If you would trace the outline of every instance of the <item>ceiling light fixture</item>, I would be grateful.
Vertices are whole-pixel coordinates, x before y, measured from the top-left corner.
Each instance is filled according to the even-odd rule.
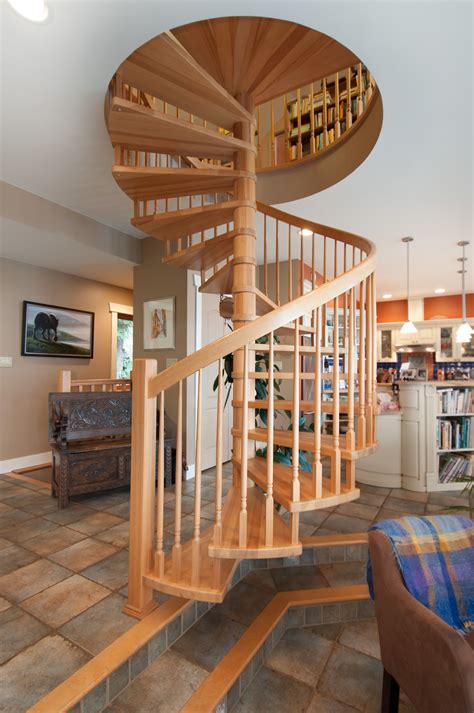
[[[446,291],[446,289],[444,288],[437,288],[434,290],[435,294],[444,294]]]
[[[386,293],[382,295],[383,299],[388,299],[392,298],[393,295],[389,293]]]
[[[458,258],[458,262],[461,262],[463,268],[457,272],[462,275],[462,322],[458,328],[456,334],[456,343],[462,343],[469,342],[471,338],[472,330],[466,319],[466,302],[465,279],[467,258],[465,256],[465,246],[470,244],[468,241],[461,241],[457,243],[462,249],[462,257]]]
[[[12,8],[25,19],[35,22],[43,22],[48,16],[48,9],[44,0],[8,0]]]
[[[313,231],[307,228],[304,228],[300,230],[299,233],[301,236],[311,236],[313,235]]]
[[[407,319],[400,329],[400,333],[405,334],[413,334],[417,332],[417,329],[413,323],[410,319],[410,306],[409,283],[409,244],[415,239],[412,237],[402,237],[402,242],[406,244],[407,248],[407,310],[408,312]]]

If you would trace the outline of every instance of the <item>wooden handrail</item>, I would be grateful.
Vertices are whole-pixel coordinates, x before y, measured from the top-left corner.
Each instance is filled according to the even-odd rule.
[[[332,234],[342,240],[367,251],[367,255],[364,260],[336,278],[261,317],[189,355],[161,372],[149,382],[148,397],[152,398],[160,393],[219,359],[276,330],[335,299],[368,277],[374,269],[376,257],[375,245],[369,240],[338,229],[328,229]],[[301,227],[308,227],[317,232],[326,228],[310,221],[301,220]],[[271,213],[275,212],[296,222],[289,214],[271,208]]]

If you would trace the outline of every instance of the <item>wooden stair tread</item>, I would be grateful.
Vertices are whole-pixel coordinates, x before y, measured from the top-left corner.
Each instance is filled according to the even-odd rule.
[[[108,118],[108,129],[112,143],[128,149],[191,156],[231,160],[235,152],[242,149],[254,151],[254,147],[244,141],[184,120],[127,100],[114,97],[111,103]]]
[[[341,434],[339,447],[342,460],[356,460],[371,454],[376,450],[378,444],[376,442],[361,449],[350,450],[345,447],[345,438]],[[274,429],[273,434],[274,444],[292,448],[293,444],[293,436],[292,431]],[[299,449],[309,452],[315,452],[314,441],[314,434],[299,431]],[[248,434],[249,439],[259,442],[267,443],[268,431],[263,428],[255,428],[249,429]],[[328,435],[321,435],[321,454],[331,456],[334,452],[333,437]],[[232,434],[238,437],[242,438],[242,433],[240,429],[232,428]]]
[[[257,288],[254,288],[255,293],[256,297],[256,305],[257,315],[260,316],[269,313],[275,309],[279,306],[274,302],[266,295]]]
[[[274,410],[286,410],[293,411],[293,401],[285,399],[274,399]],[[314,413],[314,401],[308,400],[301,400],[299,403],[299,412]],[[248,408],[268,409],[268,400],[249,400],[248,404]],[[323,401],[320,406],[320,410],[324,413],[333,413],[334,409],[334,405],[332,401],[325,402]],[[348,404],[346,400],[339,403],[339,410],[341,414],[348,414]],[[238,408],[242,408],[243,402],[239,401],[233,400],[232,405]],[[356,401],[354,405],[354,414],[358,415],[360,410],[359,405]]]
[[[264,379],[268,380],[270,376],[269,372],[261,371],[249,371],[248,375],[249,379]],[[274,379],[293,380],[294,376],[293,372],[274,371],[273,376]],[[315,376],[314,372],[300,372],[298,377],[302,380],[314,380]],[[323,372],[321,375],[321,380],[333,381],[334,377],[333,372]],[[348,374],[344,372],[338,372],[337,375],[340,380],[348,378]],[[243,378],[243,374],[238,372],[233,372],[232,375],[235,378]],[[355,372],[354,377],[358,376]]]
[[[275,343],[273,351],[283,353],[283,352],[294,353],[294,344],[281,344]],[[271,349],[269,344],[263,344],[255,343],[248,346],[250,351],[267,352]],[[299,350],[300,354],[308,354],[314,356],[315,352],[315,346],[300,345]],[[332,347],[321,347],[320,350],[322,355],[328,355],[332,356],[334,351]],[[346,349],[339,346],[339,354],[340,356],[346,353]]]
[[[250,177],[249,172],[233,170],[226,168],[165,168],[146,166],[127,166],[115,165],[112,169],[112,173],[119,186],[133,200],[145,200],[162,199],[185,196],[200,195],[207,193],[224,192],[232,192],[235,178]]]
[[[192,563],[192,539],[182,545],[181,564],[181,577],[177,578],[173,573],[172,554],[167,555],[165,559],[165,574],[161,578],[152,573],[148,573],[145,577],[145,581],[155,589],[169,595],[202,601],[221,603],[231,582],[233,574],[238,563],[235,559],[226,559],[219,563],[209,556],[208,551],[214,528],[210,527],[201,534],[200,541],[200,573],[198,585],[193,585],[191,581]],[[216,583],[214,576],[216,565],[219,571],[219,575]]]
[[[222,267],[199,287],[199,291],[203,293],[218,294],[228,294],[232,291],[233,277],[233,260]]]
[[[273,492],[274,500],[290,512],[298,512],[309,511],[334,506],[357,499],[361,495],[358,487],[352,490],[341,483],[341,494],[335,494],[330,488],[330,481],[323,477],[322,498],[314,498],[314,488],[311,474],[299,469],[300,495],[300,501],[295,503],[292,499],[292,468],[283,464],[273,462]],[[266,492],[267,488],[267,463],[265,458],[257,457],[248,460],[248,476]]]
[[[220,203],[205,205],[135,218],[131,220],[132,225],[152,236],[159,239],[170,240],[190,235],[233,221],[235,208],[252,204],[248,201],[227,201]]]
[[[212,540],[209,547],[209,556],[217,558],[240,557],[256,558],[294,556],[302,553],[302,543],[292,544],[290,528],[283,520],[274,509],[273,534],[273,546],[269,547],[265,545],[265,510],[266,500],[264,495],[255,487],[248,488],[247,493],[247,542],[246,547],[239,547],[239,521],[241,505],[241,495],[240,488],[232,486],[226,496],[222,512],[222,530],[221,543],[217,544]]]
[[[233,252],[233,241],[237,231],[228,231],[213,238],[195,244],[163,258],[163,263],[186,269],[197,270],[204,270],[210,268],[231,256]]]
[[[234,97],[223,88],[221,84],[204,69],[180,43],[172,33],[163,33],[136,50],[121,64],[120,73],[123,81],[145,92],[149,93],[202,118],[211,121],[230,130],[237,121],[253,121],[253,117],[247,111]]]

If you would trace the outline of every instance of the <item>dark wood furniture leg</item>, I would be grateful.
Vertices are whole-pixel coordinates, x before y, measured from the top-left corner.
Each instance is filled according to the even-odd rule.
[[[399,694],[400,692],[399,685],[393,676],[384,669],[383,678],[381,713],[398,713],[399,707]]]

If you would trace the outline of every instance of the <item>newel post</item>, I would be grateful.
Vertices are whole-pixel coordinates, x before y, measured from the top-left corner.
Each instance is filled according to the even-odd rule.
[[[61,393],[66,392],[71,392],[71,382],[72,374],[70,370],[59,369],[57,377],[56,391]]]
[[[150,398],[148,392],[150,381],[157,373],[157,361],[148,359],[135,359],[133,367],[132,415],[131,479],[130,502],[130,527],[128,601],[123,612],[141,619],[155,608],[152,588],[144,583],[144,576],[152,570],[155,496],[156,426],[156,397]]]

